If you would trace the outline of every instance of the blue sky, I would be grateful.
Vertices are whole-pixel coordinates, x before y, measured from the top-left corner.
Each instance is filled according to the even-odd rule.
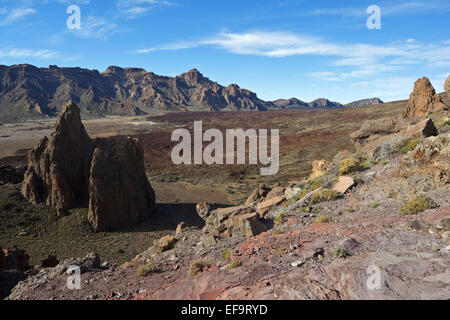
[[[308,102],[321,97],[345,103],[359,99],[377,96],[386,101],[407,98],[416,79],[425,75],[430,78],[437,91],[443,91],[443,84],[450,71],[450,0],[364,1],[342,0],[325,1],[317,0],[283,0],[279,1],[257,0],[224,1],[198,0],[0,0],[0,64],[28,63],[43,67],[53,64],[60,66],[77,66],[103,71],[110,65],[125,67],[140,67],[158,74],[173,76],[197,67],[207,77],[224,85],[233,83],[256,92],[259,97],[266,100],[295,97]],[[81,10],[81,30],[69,30],[65,24],[69,16],[65,11],[69,5],[78,5]],[[381,29],[370,30],[365,23],[370,15],[366,11],[370,4],[381,8]]]

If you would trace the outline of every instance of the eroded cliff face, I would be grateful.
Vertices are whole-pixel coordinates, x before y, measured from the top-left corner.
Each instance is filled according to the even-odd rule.
[[[435,91],[430,81],[426,76],[422,78],[417,80],[414,85],[414,89],[410,96],[408,103],[403,113],[403,118],[410,118],[426,116],[429,112],[436,111],[442,109],[446,107],[441,98]]]
[[[0,66],[0,121],[11,121],[36,117],[59,115],[62,105],[67,101],[74,101],[80,107],[82,114],[100,115],[104,114],[139,115],[153,109],[162,110],[205,110],[219,111],[223,109],[236,110],[263,110],[276,107],[271,103],[260,100],[255,94],[236,85],[225,87],[204,77],[198,70],[194,69],[175,78],[160,76],[142,69],[132,68],[109,67],[105,72],[101,73],[96,70],[92,70],[77,68],[59,68],[55,66],[48,68],[39,68],[29,65],[16,65],[12,66]]]

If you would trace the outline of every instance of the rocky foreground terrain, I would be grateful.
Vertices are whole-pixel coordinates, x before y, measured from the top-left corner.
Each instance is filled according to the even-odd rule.
[[[182,221],[174,232],[150,244],[147,250],[120,266],[101,261],[101,253],[60,261],[50,255],[40,266],[29,267],[26,253],[16,248],[0,250],[0,268],[5,269],[0,275],[11,282],[18,281],[17,277],[25,278],[12,289],[6,299],[253,299],[450,299],[450,123],[448,105],[435,92],[428,78],[418,79],[405,110],[396,117],[368,121],[351,135],[357,152],[340,151],[332,161],[314,160],[310,178],[287,185],[258,186],[240,206],[223,207],[203,202],[197,203],[196,210],[205,223],[200,229]],[[81,286],[79,290],[69,290],[67,286],[69,266],[79,266],[81,270]]]
[[[0,65],[0,122],[18,122],[29,119],[39,119],[59,115],[66,101],[73,101],[78,104],[83,115],[87,117],[95,117],[107,115],[142,115],[157,111],[233,111],[270,110],[292,108],[342,108],[342,104],[319,98],[309,104],[296,99],[271,101],[260,100],[255,93],[233,84],[225,87],[210,80],[194,69],[175,77],[162,76],[137,68],[108,67],[104,72],[78,68],[60,68],[54,65],[47,68],[40,68],[30,65],[18,65],[8,66]],[[362,106],[380,103],[380,99],[369,99],[351,104],[351,106]]]

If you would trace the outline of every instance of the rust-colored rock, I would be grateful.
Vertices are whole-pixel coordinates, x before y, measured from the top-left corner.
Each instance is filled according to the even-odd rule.
[[[403,113],[403,118],[411,118],[424,116],[433,111],[439,110],[445,108],[445,104],[443,102],[441,98],[435,91],[430,81],[427,77],[423,77],[415,82],[414,89],[410,96],[408,103]]]
[[[177,239],[173,235],[169,235],[165,236],[154,242],[160,253],[161,252],[168,251],[174,247],[177,241]]]
[[[89,185],[89,210],[88,219],[96,231],[106,231],[132,225],[148,218],[155,205],[155,194],[148,180],[145,172],[142,147],[136,138],[121,138],[117,139],[96,139],[90,172]]]
[[[56,208],[68,209],[73,208],[76,204],[87,201],[88,195],[88,180],[90,163],[93,149],[93,145],[81,121],[80,110],[76,104],[70,102],[64,105],[63,111],[56,123],[54,131],[50,138],[44,137],[39,144],[28,153],[28,168],[25,174],[22,190],[24,197],[35,204],[45,202],[50,206]]]

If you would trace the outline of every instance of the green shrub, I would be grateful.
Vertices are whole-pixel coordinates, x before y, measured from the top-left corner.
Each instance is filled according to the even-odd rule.
[[[318,179],[313,180],[309,180],[308,183],[310,186],[309,190],[311,191],[315,190],[319,188],[323,185],[323,179],[318,178]]]
[[[156,269],[152,264],[148,263],[149,264],[142,265],[138,267],[137,272],[137,276],[140,277],[145,277],[152,273],[156,272]]]
[[[370,206],[370,207],[374,209],[379,207],[381,205],[377,202],[372,203]]]
[[[326,201],[329,201],[337,199],[340,195],[339,192],[336,191],[331,189],[323,189],[313,194],[311,199],[314,203],[318,203]]]
[[[280,225],[286,222],[287,221],[288,213],[284,211],[280,212],[275,216],[274,221],[275,225]]]
[[[348,253],[345,249],[341,248],[336,248],[333,253],[333,255],[337,258],[344,258],[344,259],[348,257],[349,254]]]
[[[398,145],[394,148],[394,151],[404,154],[405,154],[415,149],[417,145],[418,145],[422,142],[419,140],[406,140],[408,141],[404,141]]]
[[[323,223],[332,222],[333,220],[333,218],[328,216],[320,216],[322,217],[318,217],[313,223],[317,224],[318,223]]]
[[[229,264],[225,267],[225,270],[229,270],[242,266],[242,261],[240,260],[235,260]]]
[[[346,210],[350,213],[356,212],[355,211],[355,209],[351,208],[349,208]]]
[[[354,177],[354,181],[357,185],[361,185],[365,183],[361,178],[356,177],[355,179]]]
[[[434,208],[438,205],[435,202],[428,198],[424,196],[417,196],[408,200],[400,207],[400,212],[399,210],[400,215],[411,215],[416,214],[420,212],[422,212],[428,209]]]
[[[231,257],[232,249],[225,249],[222,253],[222,260],[224,260],[224,261],[229,259]]]
[[[446,125],[450,126],[450,120],[448,120],[444,122],[444,125]]]
[[[212,264],[212,260],[208,258],[201,258],[194,260],[191,264],[189,268],[189,274],[190,276],[194,276],[198,274],[202,273],[205,267],[210,267]]]

